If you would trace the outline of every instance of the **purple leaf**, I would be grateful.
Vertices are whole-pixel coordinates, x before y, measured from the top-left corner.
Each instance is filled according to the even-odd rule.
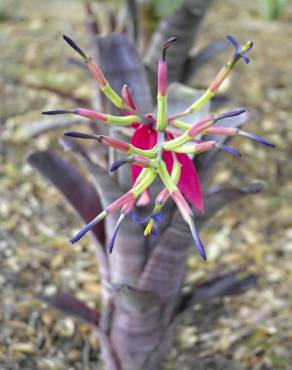
[[[190,250],[190,244],[194,249],[192,236],[190,232],[189,227],[183,220],[177,211],[172,219],[171,224],[162,235],[147,262],[142,273],[139,284],[140,289],[154,292],[163,299],[173,296],[173,292],[179,290],[180,280],[184,277],[185,267],[185,262]],[[202,228],[210,218],[211,218],[221,209],[228,204],[238,200],[247,195],[259,192],[262,188],[262,184],[250,184],[239,189],[231,188],[222,188],[218,187],[210,191],[205,197],[205,213],[195,213],[195,222],[198,230]]]
[[[64,116],[56,118],[57,117],[48,117],[34,121],[27,122],[23,122],[23,125],[18,129],[17,135],[22,139],[29,139],[33,137],[36,137],[47,132],[58,129],[71,126],[75,124],[79,124],[81,120],[80,117],[68,117]],[[84,121],[85,123],[88,121]]]
[[[41,299],[46,303],[52,306],[60,311],[66,315],[74,317],[90,324],[98,327],[100,315],[96,310],[89,307],[82,301],[66,293],[57,293],[56,295],[50,296],[45,296]]]
[[[85,22],[86,29],[88,34],[92,37],[95,37],[100,31],[100,27],[99,22],[90,1],[86,1],[84,4],[86,17]]]
[[[202,284],[202,285],[193,289],[187,294],[182,298],[182,301],[178,311],[181,312],[194,305],[195,304],[200,303],[216,298],[221,298],[225,296],[237,295],[241,294],[250,288],[257,285],[258,276],[254,274],[250,274],[241,270],[237,270],[215,278]]]
[[[245,196],[258,193],[263,189],[263,185],[259,183],[255,183],[244,186],[240,188],[228,188],[219,186],[213,187],[209,190],[205,196],[205,212],[201,213],[195,212],[195,216],[196,222],[199,230],[220,210],[227,205],[231,203],[239,200]]]
[[[97,42],[99,50],[99,63],[101,68],[112,87],[119,93],[120,93],[125,83],[130,87],[134,100],[141,111],[146,113],[152,111],[152,106],[150,92],[143,67],[135,49],[130,43],[128,39],[125,35],[116,33],[103,37],[98,37]]]
[[[127,11],[128,21],[127,28],[129,29],[128,32],[131,36],[131,40],[136,41],[138,37],[139,29],[139,25],[138,6],[136,0],[128,0],[126,1]]]
[[[198,70],[203,65],[211,60],[218,54],[225,50],[225,49],[229,47],[229,44],[225,41],[227,40],[220,40],[215,42],[214,42],[209,45],[194,55],[189,57],[186,62],[183,78],[183,82],[187,82],[191,80],[194,75]]]
[[[37,151],[28,156],[28,162],[35,168],[59,190],[65,197],[86,223],[92,219],[102,210],[98,196],[94,188],[80,173],[77,169],[66,160],[51,152],[47,151]],[[92,230],[100,242],[104,245],[105,237],[104,226],[101,222]]]
[[[63,136],[60,140],[61,144],[66,151],[71,151],[81,164],[88,172],[92,178],[94,183],[96,187],[96,190],[103,208],[110,204],[118,198],[122,196],[123,192],[112,178],[108,175],[107,171],[102,168],[98,165],[92,162],[83,146],[78,143],[78,141],[68,136]]]
[[[141,290],[137,288],[128,285],[122,284],[112,284],[115,291],[115,295],[119,298],[119,304],[123,306],[126,310],[136,312],[141,312],[159,305],[160,301],[160,297],[155,294],[156,293]]]
[[[153,97],[156,97],[157,86],[156,79],[156,72],[158,61],[160,57],[162,48],[165,43],[169,38],[174,36],[178,37],[178,41],[174,47],[168,52],[168,74],[169,82],[181,81],[182,79],[186,61],[189,55],[190,50],[194,45],[194,41],[201,22],[212,0],[206,0],[204,1],[184,1],[182,5],[177,8],[172,14],[160,22],[150,41],[144,57],[144,61],[147,68],[148,76],[151,81],[152,93]]]

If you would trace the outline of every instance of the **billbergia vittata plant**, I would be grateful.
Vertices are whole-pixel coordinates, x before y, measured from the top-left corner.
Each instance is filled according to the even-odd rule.
[[[149,113],[137,105],[130,86],[124,84],[120,95],[113,89],[99,66],[70,37],[64,36],[65,41],[83,58],[85,64],[97,83],[101,91],[117,109],[119,115],[108,114],[83,107],[45,111],[45,115],[72,114],[85,117],[107,127],[116,127],[130,135],[130,141],[103,134],[71,131],[64,134],[63,144],[72,151],[92,175],[96,186],[96,190],[72,166],[52,155],[36,153],[30,156],[30,162],[49,178],[70,201],[87,224],[71,239],[71,243],[76,243],[89,231],[95,243],[102,290],[102,313],[97,312],[71,296],[62,293],[46,298],[47,302],[91,324],[99,337],[105,368],[109,370],[156,370],[161,367],[163,358],[168,351],[173,327],[178,317],[196,302],[201,302],[214,297],[241,292],[256,280],[252,274],[238,279],[238,270],[220,277],[206,285],[183,294],[187,258],[192,250],[190,244],[194,244],[205,261],[207,256],[198,232],[212,216],[227,203],[239,199],[245,195],[259,191],[261,187],[255,184],[238,189],[218,189],[203,196],[199,176],[212,166],[208,162],[209,154],[224,151],[236,157],[241,157],[239,151],[225,144],[225,139],[237,135],[247,138],[268,146],[274,146],[268,140],[242,130],[238,119],[246,114],[245,109],[236,109],[228,112],[207,114],[188,124],[184,119],[202,109],[215,95],[223,82],[240,60],[249,63],[248,53],[254,44],[250,40],[241,45],[231,36],[226,36],[235,49],[230,59],[222,68],[202,95],[180,112],[169,114],[171,107],[168,101],[167,66],[167,50],[180,42],[173,36],[163,46],[157,72],[157,112]],[[93,163],[85,149],[78,144],[76,139],[92,141],[109,149],[122,153],[121,157],[110,165],[110,172],[124,171],[125,166],[130,165],[132,186],[124,193],[118,180],[108,174],[106,170]],[[39,165],[45,161],[53,165],[54,174],[49,174]],[[139,86],[143,93],[143,85]]]
[[[214,140],[203,140],[204,135],[209,134],[232,136],[238,134],[260,142],[266,145],[273,146],[269,141],[236,128],[214,127],[214,124],[224,118],[238,116],[246,111],[236,110],[217,115],[213,114],[208,115],[191,125],[185,123],[179,119],[197,111],[213,97],[238,60],[242,59],[249,64],[247,53],[252,47],[252,42],[248,41],[241,47],[231,35],[226,38],[235,46],[235,52],[232,58],[219,72],[205,93],[185,110],[173,116],[168,116],[167,81],[167,70],[166,51],[177,38],[170,38],[164,46],[158,68],[157,118],[150,114],[143,115],[135,104],[128,88],[125,84],[121,97],[112,89],[101,70],[91,57],[87,56],[73,40],[64,35],[64,38],[73,49],[79,53],[101,90],[114,106],[127,112],[127,116],[114,116],[83,108],[76,108],[72,110],[58,110],[42,112],[43,114],[52,115],[71,113],[111,125],[131,127],[135,128],[132,140],[136,145],[128,143],[103,135],[93,135],[76,132],[67,132],[66,136],[84,139],[92,139],[108,147],[114,148],[128,155],[113,164],[109,170],[113,171],[127,163],[132,165],[132,177],[134,186],[124,195],[108,206],[89,223],[75,236],[71,240],[72,244],[76,242],[94,226],[113,212],[122,208],[121,214],[113,231],[113,235],[109,242],[109,254],[112,251],[117,232],[126,216],[131,214],[133,221],[137,223],[146,223],[145,236],[158,231],[158,223],[163,219],[163,208],[169,197],[173,199],[183,218],[189,227],[201,256],[206,260],[206,255],[195,225],[193,213],[186,199],[201,212],[203,209],[202,191],[192,163],[187,154],[196,155],[217,147],[239,157],[239,152]],[[164,185],[163,189],[156,198],[153,210],[148,217],[141,219],[137,218],[133,209],[139,198],[143,196],[143,203],[150,201],[147,190],[158,176]],[[142,149],[147,141],[149,149]]]

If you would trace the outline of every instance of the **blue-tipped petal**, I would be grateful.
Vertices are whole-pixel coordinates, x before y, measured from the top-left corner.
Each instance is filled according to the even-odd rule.
[[[114,245],[117,234],[125,217],[125,215],[121,215],[115,227],[111,238],[108,244],[108,248],[109,254],[111,254],[113,250]]]
[[[253,42],[249,41],[243,44],[243,46],[240,46],[236,39],[234,38],[230,35],[228,35],[227,38],[232,44],[233,45],[235,49],[234,60],[236,61],[242,58],[246,64],[249,64],[250,62],[249,58],[245,55],[252,49],[253,45]]]
[[[158,234],[158,225],[162,220],[164,216],[162,211],[155,213],[148,215],[150,216],[143,217],[139,217],[135,212],[131,212],[131,215],[132,221],[136,223],[137,224],[144,224],[148,223],[150,219],[153,219],[155,221],[152,227],[151,234],[155,235],[156,237]]]
[[[248,64],[250,63],[250,59],[242,53],[241,52],[241,57],[247,65]]]
[[[117,170],[118,168],[127,163],[127,159],[125,158],[123,159],[121,159],[117,161],[111,165],[110,170],[112,172]]]
[[[91,230],[91,228],[95,225],[91,226],[90,224],[90,223],[87,225],[80,231],[69,241],[73,244],[80,240],[87,232]]]
[[[240,115],[246,112],[246,110],[244,109],[239,109],[237,110],[231,111],[220,114],[216,119],[216,121],[226,118],[228,118]]]
[[[61,114],[74,113],[74,111],[73,110],[69,110],[60,109],[56,110],[44,111],[41,113],[44,115],[56,115]]]
[[[235,149],[231,147],[227,146],[223,144],[218,144],[220,143],[216,144],[216,146],[222,150],[231,154],[237,157],[241,157],[241,153],[239,152]]]
[[[190,225],[189,226],[194,240],[197,248],[201,256],[204,260],[207,260],[207,257],[204,248],[194,223],[192,222],[188,224]]]
[[[73,244],[80,240],[85,234],[89,231],[98,223],[103,219],[102,214],[104,217],[104,212],[103,212],[100,214],[91,221],[86,225],[82,229],[82,230],[77,233],[71,240],[70,238],[70,242]]]
[[[274,144],[270,141],[262,137],[255,135],[251,133],[240,130],[238,132],[239,136],[240,135],[248,138],[252,140],[260,143],[267,146],[271,147],[275,147],[275,144]]]
[[[63,35],[63,39],[76,51],[86,62],[88,59],[88,57],[83,51],[72,39],[65,35]]]
[[[84,139],[88,139],[99,140],[99,137],[95,135],[89,134],[78,132],[66,132],[62,135],[75,138]]]
[[[151,216],[150,214],[150,218],[153,218],[158,225],[161,221],[162,221],[164,217],[163,212],[159,211],[161,212],[153,213]]]
[[[149,221],[150,216],[142,217],[138,216],[135,212],[131,212],[131,218],[134,223],[139,224],[143,224]]]
[[[152,227],[151,233],[152,235],[157,236],[159,235],[158,228],[158,227],[157,223],[154,223]]]
[[[240,48],[239,47],[239,44],[236,39],[232,36],[231,35],[227,35],[226,37],[228,40],[229,41],[230,41],[235,48],[236,49]]]

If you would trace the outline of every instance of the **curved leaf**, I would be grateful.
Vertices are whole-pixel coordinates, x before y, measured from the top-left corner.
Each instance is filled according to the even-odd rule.
[[[185,65],[190,49],[193,45],[200,24],[212,0],[193,0],[189,1],[186,1],[169,16],[160,22],[149,43],[149,47],[144,56],[144,62],[147,68],[148,75],[151,82],[152,92],[153,97],[155,97],[157,88],[156,77],[156,71],[162,48],[166,41],[171,37],[175,36],[179,39],[175,47],[171,48],[168,52],[168,74],[170,82],[177,81],[181,81]]]
[[[179,314],[183,312],[187,309],[198,303],[202,303],[210,300],[216,298],[221,298],[225,296],[239,295],[243,293],[250,288],[256,286],[258,280],[258,276],[254,274],[251,274],[240,269],[240,270],[233,271],[221,276],[218,276],[213,279],[208,281],[197,287],[196,287],[182,297],[181,303],[178,309]]]
[[[99,51],[99,64],[110,84],[119,94],[126,83],[130,88],[135,101],[142,112],[147,113],[152,111],[152,105],[149,87],[144,70],[144,68],[136,51],[129,41],[126,35],[116,33],[103,37],[97,37],[97,43]],[[110,109],[114,111],[115,110],[112,105]]]
[[[221,40],[214,42],[209,45],[200,51],[196,54],[188,57],[186,61],[184,72],[182,79],[182,81],[186,83],[187,82],[191,80],[193,76],[201,66],[202,66],[210,60],[230,46],[230,44],[225,40]]]
[[[38,151],[28,155],[28,162],[35,168],[59,190],[65,197],[86,223],[96,216],[101,210],[100,200],[94,188],[80,173],[73,165],[53,152],[47,151]],[[103,245],[105,239],[104,223],[100,223],[92,231]]]
[[[50,305],[67,315],[69,315],[85,322],[98,327],[100,316],[98,311],[87,306],[85,303],[71,295],[66,293],[59,293],[52,296],[45,296],[41,299],[46,303]]]

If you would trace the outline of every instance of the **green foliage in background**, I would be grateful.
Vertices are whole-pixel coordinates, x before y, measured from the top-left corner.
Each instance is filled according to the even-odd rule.
[[[6,18],[6,1],[4,0],[0,0],[0,21]]]
[[[169,15],[185,1],[182,0],[154,0],[153,3],[155,13],[158,18],[162,18],[167,16]]]
[[[278,19],[281,14],[287,2],[287,0],[258,0],[258,3],[261,15],[265,18],[271,20]]]

